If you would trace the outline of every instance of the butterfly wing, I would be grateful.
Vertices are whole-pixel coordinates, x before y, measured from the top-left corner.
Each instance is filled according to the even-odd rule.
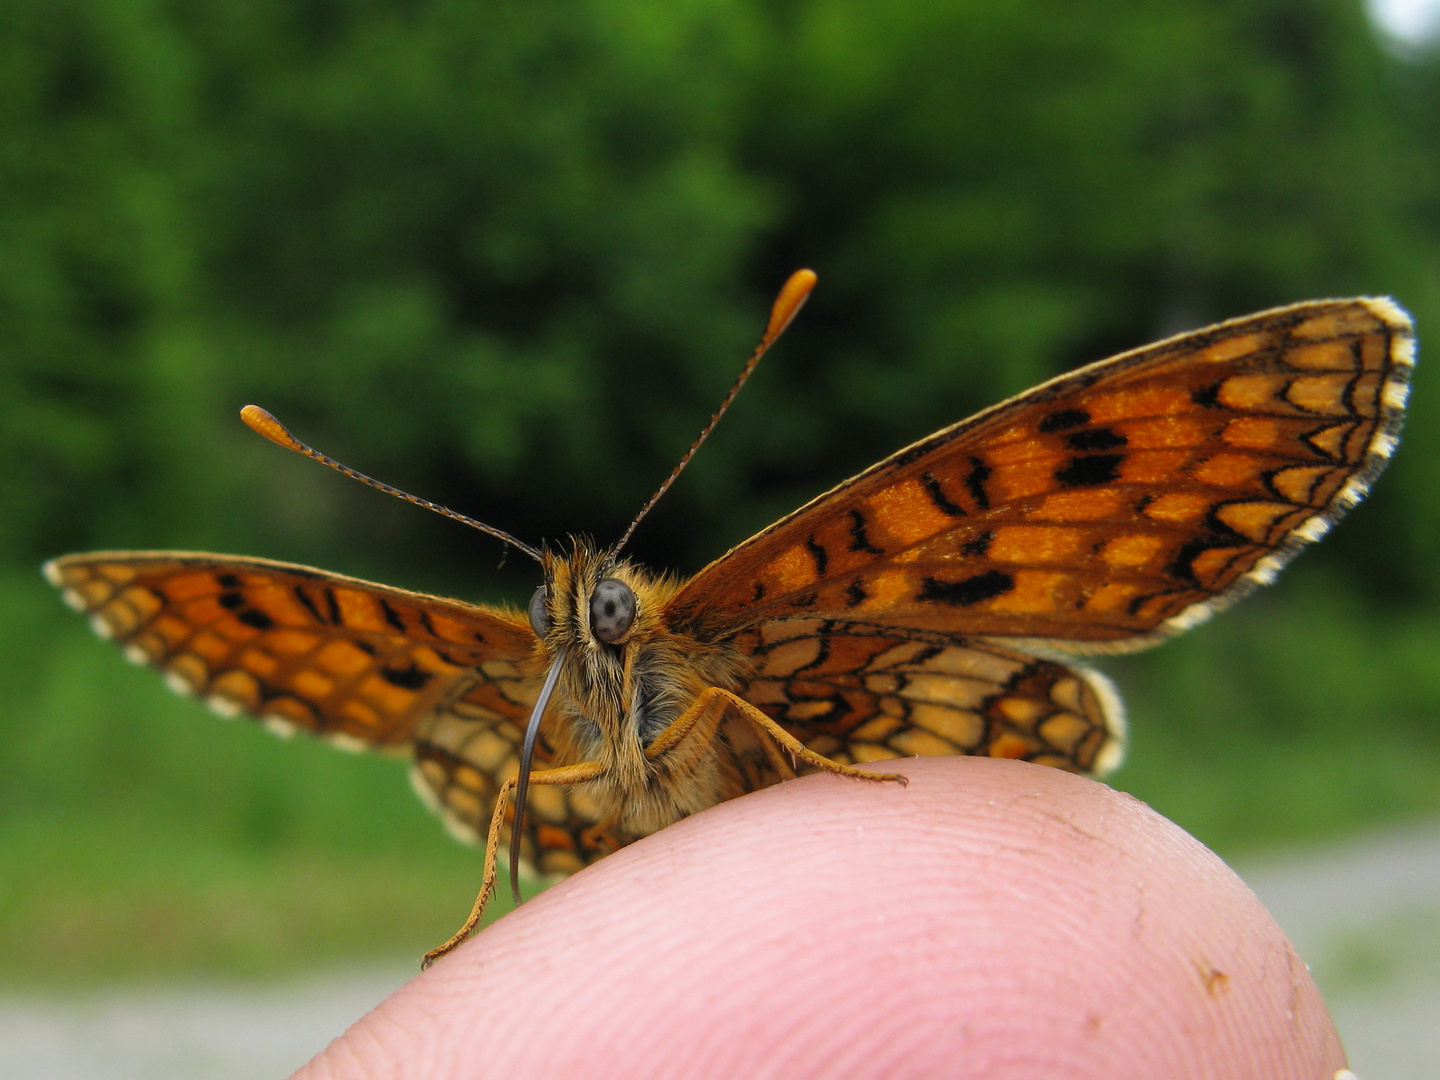
[[[533,680],[518,667],[534,649],[534,636],[514,615],[267,560],[185,553],[101,552],[54,559],[44,570],[71,606],[89,614],[96,633],[118,642],[132,661],[160,668],[173,690],[201,697],[221,714],[250,713],[283,730],[288,726],[377,747],[402,745],[412,738],[418,720],[465,685],[499,715],[522,719],[534,696]]]
[[[454,836],[474,846],[482,846],[500,786],[518,772],[523,733],[530,706],[519,716],[499,705],[490,686],[482,679],[422,717],[415,728],[414,747],[416,762],[411,778],[421,799],[437,813]],[[639,838],[604,821],[603,813],[583,787],[569,788],[536,785],[529,788],[521,852],[521,869],[553,877],[565,876]],[[543,768],[556,760],[554,752],[542,729],[535,748],[535,766]],[[507,814],[507,825],[500,838],[500,859],[507,860],[513,808]]]
[[[961,638],[846,620],[798,619],[773,620],[738,634],[734,644],[755,659],[754,673],[739,693],[793,732],[812,750],[846,764],[914,756],[979,755],[1022,759],[1101,776],[1117,765],[1123,753],[1124,719],[1119,699],[1102,675],[1035,657],[990,640]]]
[[[526,623],[509,612],[402,590],[299,566],[259,559],[171,552],[101,552],[57,558],[43,570],[71,606],[89,615],[96,633],[121,645],[130,660],[160,669],[172,690],[201,698],[224,717],[249,714],[284,736],[300,728],[349,749],[372,748],[414,753],[416,788],[456,834],[472,842],[485,835],[499,785],[518,770],[518,747],[539,683],[530,661],[537,641]],[[563,873],[608,850],[592,833],[597,821],[582,795],[541,789],[534,796],[536,811],[527,824],[526,857],[543,870]],[[544,743],[536,756],[542,767],[552,759]]]
[[[665,614],[670,625],[711,641],[772,619],[821,617],[945,635],[1000,636],[1072,651],[1119,651],[1142,647],[1195,624],[1258,584],[1267,583],[1304,543],[1317,539],[1365,493],[1396,445],[1414,352],[1409,319],[1388,299],[1357,299],[1299,304],[1231,321],[1093,364],[1042,385],[906,448],[753,537],[704,569],[671,599]]]

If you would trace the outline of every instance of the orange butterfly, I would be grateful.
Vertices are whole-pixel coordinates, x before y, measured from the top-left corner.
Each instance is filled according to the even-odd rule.
[[[818,769],[870,780],[901,779],[855,765],[913,755],[975,754],[1024,759],[1099,776],[1119,763],[1124,730],[1121,702],[1103,676],[1053,657],[1141,649],[1197,624],[1262,583],[1362,498],[1395,449],[1415,350],[1409,318],[1391,300],[1367,298],[1299,303],[1185,334],[1065,374],[905,448],[749,539],[684,582],[653,574],[618,555],[630,533],[710,431],[758,360],[802,305],[816,279],[802,270],[782,290],[765,337],[708,427],[613,549],[577,540],[542,552],[474,521],[540,561],[543,581],[526,612],[472,605],[267,560],[169,552],[107,552],[61,557],[45,565],[46,577],[133,661],[162,669],[169,684],[227,714],[250,713],[284,734],[300,727],[348,747],[395,747],[414,753],[416,788],[457,834],[487,843],[482,889],[466,926],[426,960],[447,952],[473,930],[497,877],[497,855],[509,835],[512,887],[521,862],[546,875],[566,875],[634,840],[715,803]],[[267,437],[374,484],[296,441],[270,414],[248,405],[245,420]]]

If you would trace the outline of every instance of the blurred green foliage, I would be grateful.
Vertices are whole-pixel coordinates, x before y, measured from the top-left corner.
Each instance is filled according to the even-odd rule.
[[[93,547],[203,548],[282,558],[474,599],[525,596],[531,568],[498,565],[498,544],[344,482],[251,436],[234,416],[251,399],[347,463],[535,541],[580,531],[613,538],[698,430],[757,335],[773,291],[794,267],[814,266],[821,286],[797,325],[633,544],[641,560],[688,573],[768,521],[904,443],[1061,370],[1193,325],[1315,295],[1393,293],[1426,329],[1440,324],[1440,56],[1392,57],[1377,44],[1358,0],[890,0],[470,0],[10,0],[0,12],[0,890],[0,940],[12,978],[184,969],[256,971],[351,950],[428,948],[462,915],[475,858],[443,840],[388,762],[346,760],[319,746],[278,747],[247,726],[219,727],[88,638],[33,573],[44,556]],[[1405,444],[1374,498],[1268,595],[1158,653],[1109,665],[1132,698],[1135,750],[1119,782],[1222,848],[1305,836],[1440,808],[1440,405],[1422,363]]]

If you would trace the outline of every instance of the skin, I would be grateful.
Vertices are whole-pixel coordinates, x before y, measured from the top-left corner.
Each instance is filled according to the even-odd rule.
[[[1218,857],[1139,801],[1096,782],[1026,763],[978,758],[932,758],[883,763],[911,777],[907,788],[814,775],[716,806],[624,849],[525,904],[397,991],[297,1074],[306,1080],[429,1077],[797,1077],[1172,1078],[1331,1078],[1346,1065],[1340,1041],[1304,964],[1258,901]]]

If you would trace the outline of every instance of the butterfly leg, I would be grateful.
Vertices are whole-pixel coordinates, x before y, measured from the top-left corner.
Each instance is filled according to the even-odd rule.
[[[505,822],[508,805],[518,785],[518,775],[505,780],[498,793],[488,832],[483,866],[481,886],[469,916],[462,927],[443,944],[427,953],[422,962],[422,969],[427,968],[437,960],[450,952],[470,936],[478,925],[495,886],[498,875],[498,858],[500,832]],[[601,774],[603,767],[597,762],[592,761],[531,772],[529,779],[530,785],[570,786],[592,780]]]
[[[720,687],[710,687],[700,693],[690,708],[663,730],[646,751],[646,756],[652,760],[672,749],[693,734],[702,721],[709,721],[705,730],[713,729],[724,708],[732,708],[776,743],[795,757],[815,767],[830,773],[870,781],[893,781],[905,786],[907,779],[899,774],[875,772],[836,762],[813,751],[758,708],[732,692]]]

